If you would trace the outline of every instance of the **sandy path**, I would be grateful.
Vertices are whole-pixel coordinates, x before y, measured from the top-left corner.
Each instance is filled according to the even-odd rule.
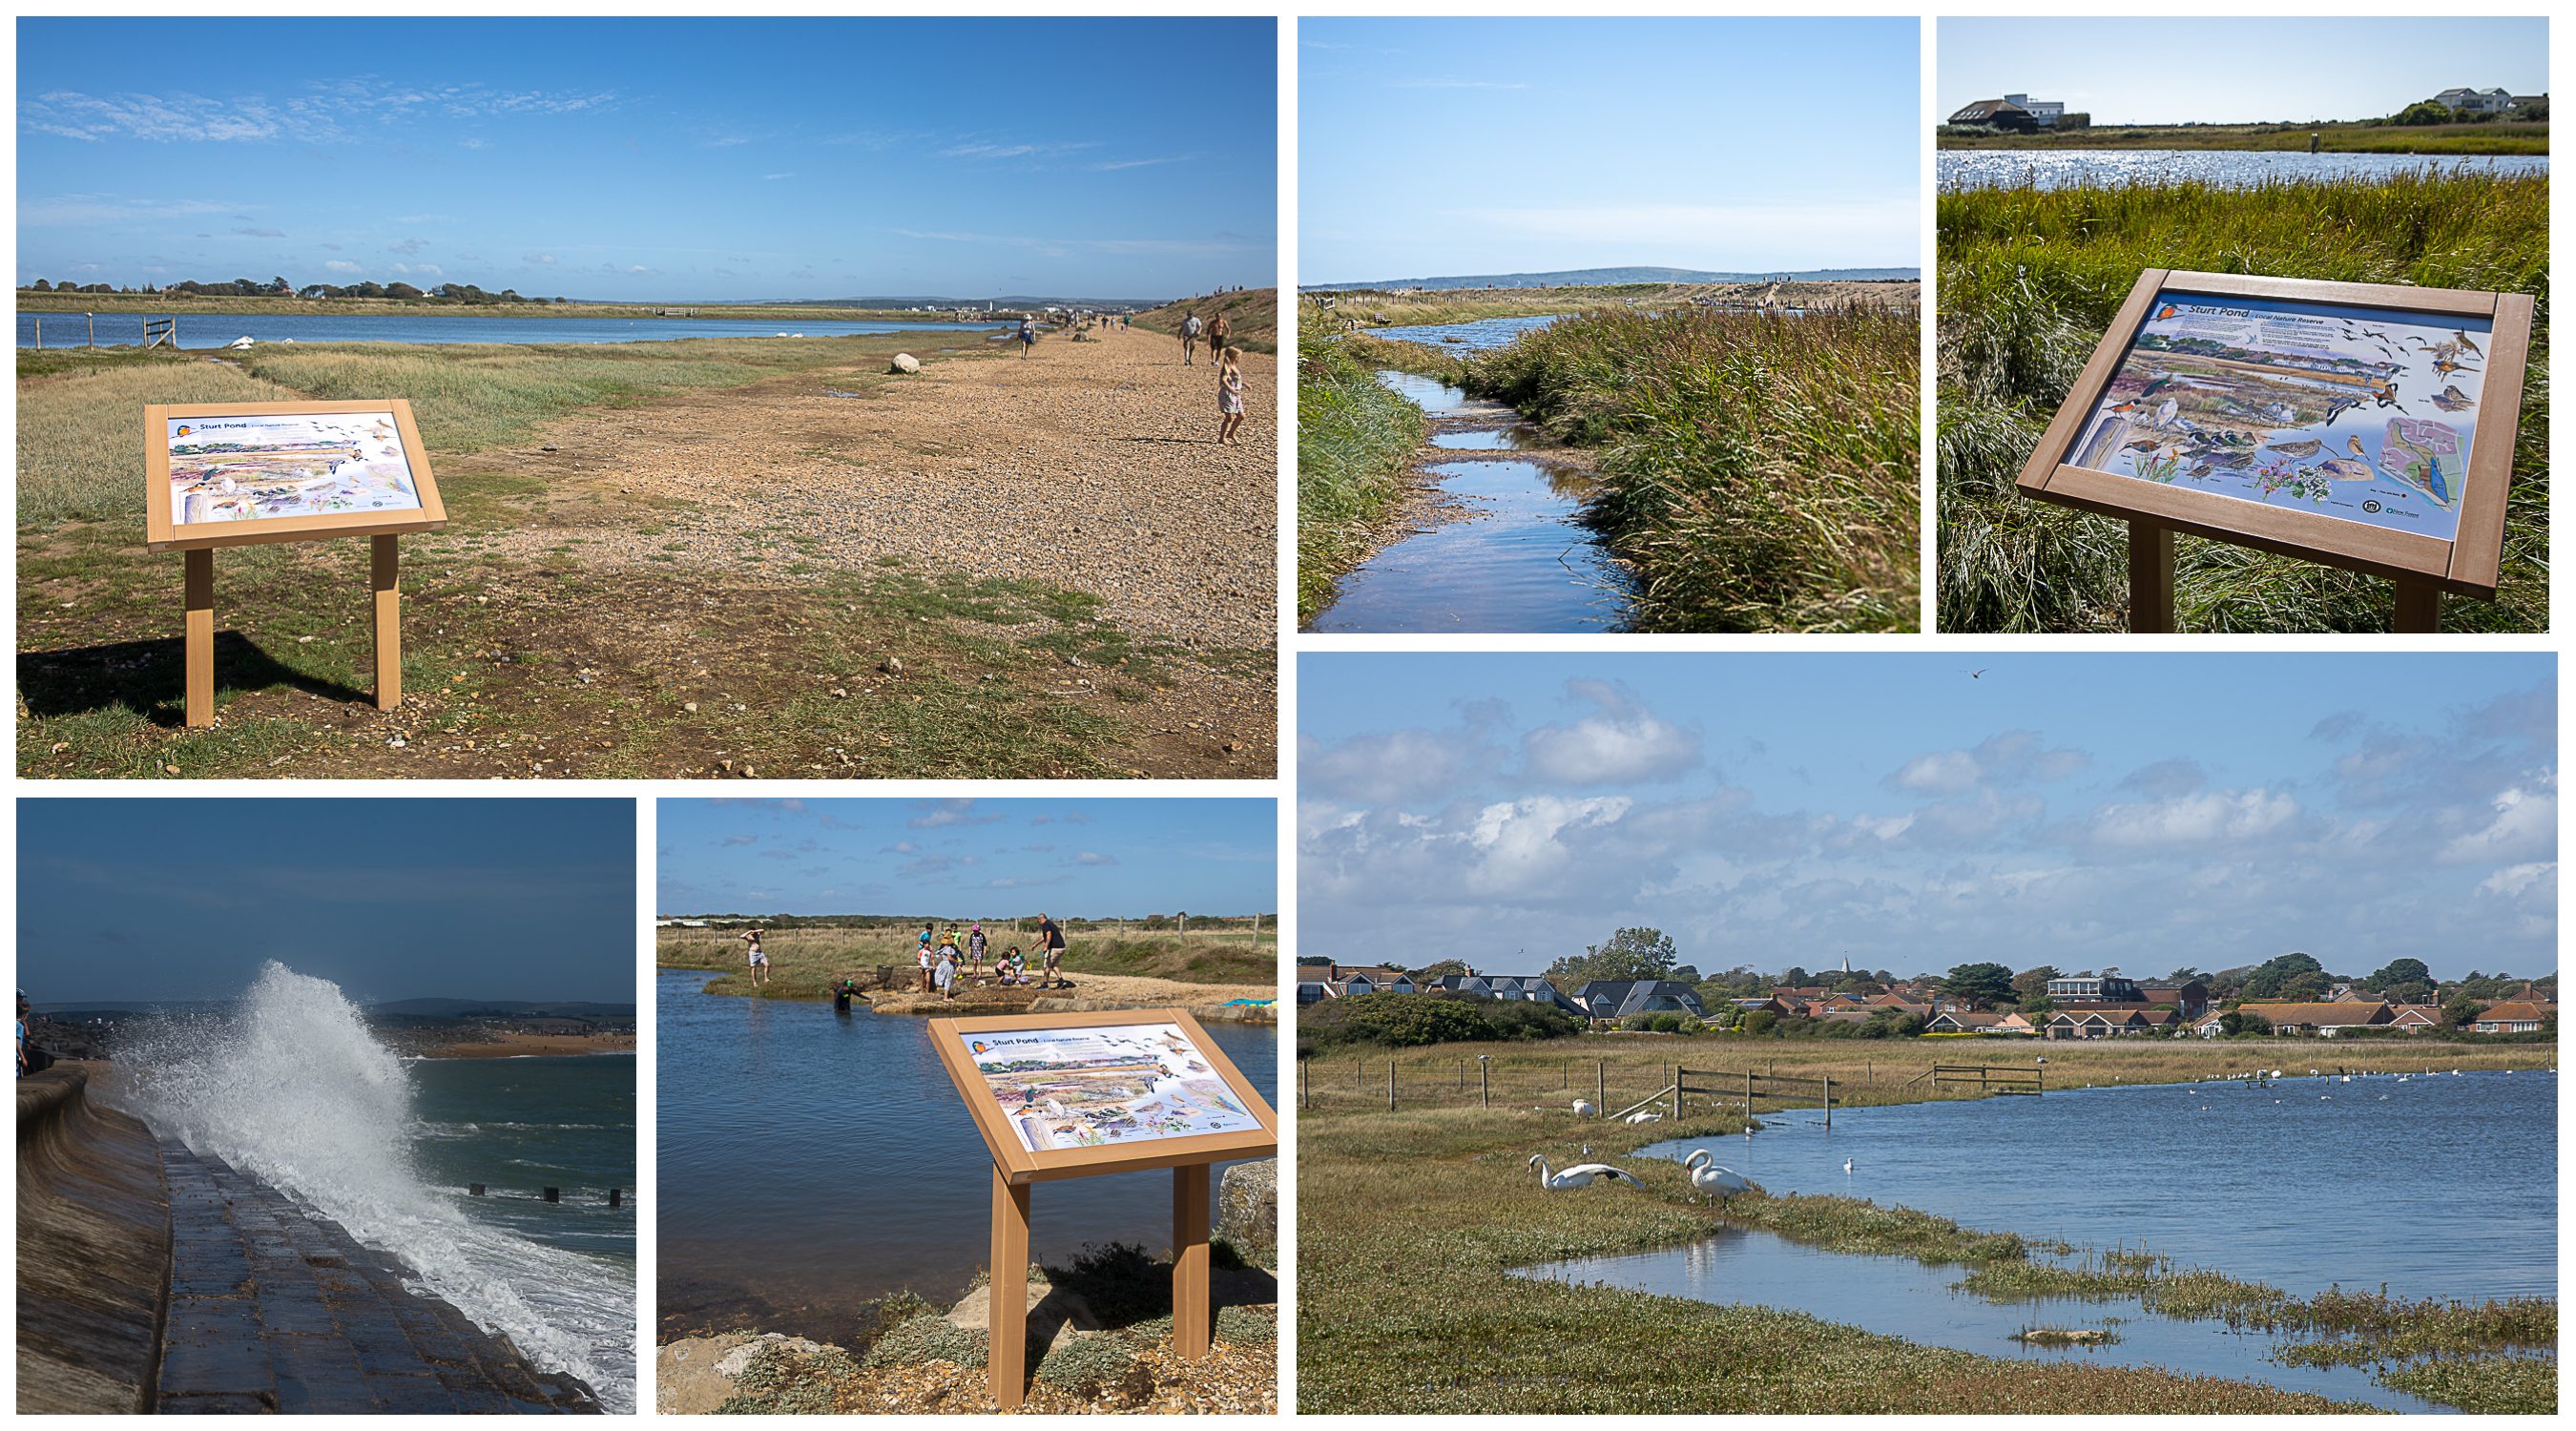
[[[1133,329],[1082,344],[1051,334],[1027,357],[924,349],[920,375],[884,377],[882,362],[686,396],[558,422],[537,445],[449,461],[544,478],[555,490],[601,494],[596,512],[620,525],[580,527],[586,508],[558,503],[547,526],[511,537],[534,560],[570,535],[582,537],[584,565],[640,563],[655,555],[775,576],[787,557],[854,568],[899,555],[912,569],[1023,577],[1101,596],[1104,616],[1132,633],[1191,646],[1270,649],[1277,642],[1277,362],[1268,354],[1246,354],[1248,418],[1239,448],[1216,445],[1215,373],[1206,360],[1184,367],[1177,341]],[[687,500],[695,508],[662,507],[672,530],[647,536],[632,530],[636,504]],[[811,539],[802,551],[779,551],[780,538]]]

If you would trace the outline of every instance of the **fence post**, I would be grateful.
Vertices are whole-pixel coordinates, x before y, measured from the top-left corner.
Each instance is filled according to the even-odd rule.
[[[1390,1058],[1390,1074],[1388,1094],[1390,1111],[1395,1111],[1397,1104],[1397,1059]]]
[[[1829,1129],[1831,1125],[1832,1107],[1830,1074],[1823,1076],[1824,1125]]]
[[[1605,1062],[1596,1060],[1596,1106],[1606,1110],[1606,1083]]]
[[[1482,1106],[1490,1109],[1490,1060],[1480,1058],[1480,1077]]]
[[[1753,1107],[1753,1075],[1748,1068],[1745,1077],[1745,1101],[1744,1106],[1748,1121],[1751,1119]]]

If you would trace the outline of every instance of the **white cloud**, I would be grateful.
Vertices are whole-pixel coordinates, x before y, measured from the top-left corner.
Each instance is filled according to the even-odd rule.
[[[1551,724],[1525,734],[1522,741],[1528,775],[1539,780],[1574,785],[1668,782],[1702,763],[1700,737],[1667,723],[1636,702],[1626,688],[1598,680],[1578,679],[1567,682],[1569,693],[1598,707],[1598,712],[1566,728]]]
[[[548,265],[554,265],[557,261],[554,255],[542,253],[529,252],[523,254],[523,261]]]
[[[2477,885],[2478,892],[2509,898],[2521,897],[2527,893],[2548,897],[2554,902],[2556,865],[2554,861],[2513,865],[2495,872]]]
[[[2476,863],[2554,851],[2557,816],[2553,772],[2541,772],[2527,787],[2519,785],[2505,790],[2491,800],[2493,819],[2482,827],[2454,837],[2443,846],[2436,859],[2443,864]]]
[[[1917,755],[1882,782],[1889,787],[1929,795],[1952,795],[1989,784],[2057,781],[2091,764],[2088,753],[2070,748],[2044,749],[2039,732],[2015,729],[1990,738],[1972,750],[1954,749]]]
[[[795,171],[766,174],[762,176],[764,180],[773,181],[796,177]]]
[[[327,271],[346,274],[355,274],[362,271],[361,266],[357,263],[340,260],[329,260],[324,263],[324,267]]]
[[[2256,840],[2277,832],[2301,815],[2299,803],[2290,795],[2260,790],[2203,792],[2145,804],[2104,806],[2094,813],[2091,836],[2106,845],[2136,848],[2181,848]]]
[[[1085,866],[1113,866],[1120,863],[1112,856],[1092,851],[1083,851],[1076,854],[1074,863]]]

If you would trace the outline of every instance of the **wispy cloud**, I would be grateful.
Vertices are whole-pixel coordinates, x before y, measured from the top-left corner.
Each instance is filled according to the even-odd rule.
[[[494,91],[478,85],[388,86],[371,77],[308,82],[303,93],[282,100],[258,95],[219,99],[184,91],[162,94],[123,93],[98,95],[69,90],[48,91],[20,103],[22,130],[93,142],[130,138],[154,142],[256,142],[285,139],[307,144],[350,142],[426,117],[464,119],[566,115],[611,108],[619,101],[615,92]]]
[[[286,235],[281,230],[244,228],[231,231],[237,235],[266,238],[282,238]]]
[[[1104,162],[1085,166],[1092,171],[1112,171],[1190,161],[1201,157],[1196,154],[1187,154],[1166,157]]]
[[[1472,89],[1476,88],[1518,90],[1530,88],[1528,84],[1491,81],[1422,78],[1418,79],[1388,81],[1386,87],[1405,89],[1447,88],[1454,89]]]
[[[794,171],[767,174],[762,176],[765,181],[771,181],[797,177]]]

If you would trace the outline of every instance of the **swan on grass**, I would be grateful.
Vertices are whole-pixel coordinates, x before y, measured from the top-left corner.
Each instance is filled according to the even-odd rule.
[[[1578,1118],[1587,1118],[1597,1116],[1599,1109],[1589,1101],[1578,1099],[1572,1101],[1572,1110]]]
[[[1604,1178],[1625,1182],[1642,1190],[1644,1185],[1631,1174],[1606,1164],[1594,1163],[1579,1164],[1561,1171],[1552,1172],[1543,1155],[1534,1155],[1526,1165],[1538,1169],[1541,1188],[1553,1191],[1572,1190],[1588,1186]]]

